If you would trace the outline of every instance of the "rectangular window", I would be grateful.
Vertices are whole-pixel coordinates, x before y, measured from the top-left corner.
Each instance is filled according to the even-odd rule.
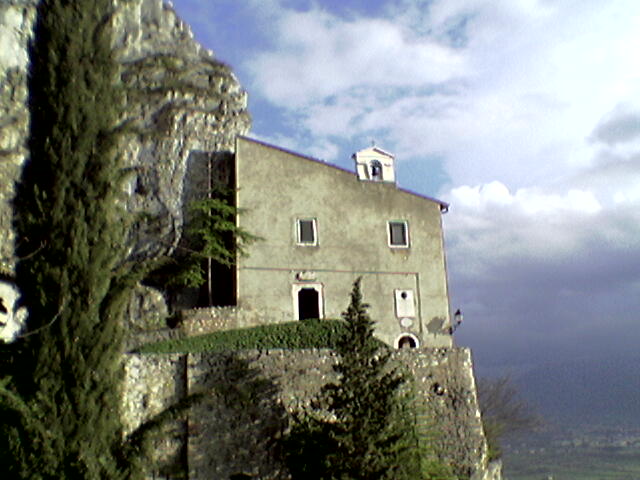
[[[297,219],[297,243],[300,245],[310,245],[312,246],[317,245],[317,224],[316,219]]]
[[[389,246],[394,247],[409,247],[409,241],[408,226],[407,222],[403,221],[390,221],[388,225]]]

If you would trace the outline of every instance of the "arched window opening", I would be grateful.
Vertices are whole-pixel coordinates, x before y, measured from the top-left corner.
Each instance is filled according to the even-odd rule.
[[[370,164],[371,179],[377,181],[382,181],[383,179],[383,173],[382,164],[377,160],[373,160]]]

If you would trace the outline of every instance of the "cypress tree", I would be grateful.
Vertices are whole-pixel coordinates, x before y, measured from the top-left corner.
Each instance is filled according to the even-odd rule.
[[[113,9],[112,0],[42,0],[39,5],[30,54],[29,96],[30,120],[29,156],[15,201],[18,250],[17,281],[29,313],[27,332],[21,340],[3,352],[3,375],[12,374],[0,384],[4,467],[12,478],[114,479],[132,476],[122,449],[122,431],[119,412],[122,378],[121,356],[123,345],[122,307],[138,275],[126,259],[127,220],[121,205],[123,169],[116,149],[119,140],[118,125],[123,116],[124,97],[118,83],[119,66],[113,55],[111,28]]]
[[[294,479],[351,480],[355,479],[372,480],[397,480],[422,478],[418,443],[415,434],[415,420],[410,413],[408,399],[403,397],[402,389],[409,379],[389,364],[391,351],[374,338],[374,323],[367,314],[368,305],[362,301],[359,278],[354,284],[349,307],[342,315],[346,323],[345,332],[335,348],[339,358],[334,370],[339,374],[338,381],[324,385],[313,415],[296,419],[289,437],[285,441],[290,469]]]
[[[354,283],[349,306],[342,316],[346,323],[345,333],[336,347],[340,362],[333,368],[339,375],[339,381],[325,386],[322,391],[328,402],[328,411],[335,420],[328,423],[328,438],[332,448],[324,460],[329,473],[328,478],[343,479],[403,479],[406,442],[406,425],[398,422],[401,406],[400,389],[407,379],[396,370],[389,367],[390,350],[382,347],[374,337],[374,323],[367,314],[368,305],[363,302],[360,286],[360,278]]]

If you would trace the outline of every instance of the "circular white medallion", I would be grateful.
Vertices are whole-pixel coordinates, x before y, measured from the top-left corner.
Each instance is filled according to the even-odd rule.
[[[404,317],[406,318],[402,318],[400,321],[401,326],[407,328],[411,327],[413,324],[413,320],[410,318]]]

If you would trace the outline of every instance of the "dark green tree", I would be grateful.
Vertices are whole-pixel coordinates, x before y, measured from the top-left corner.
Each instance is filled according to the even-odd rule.
[[[124,170],[117,149],[122,133],[124,96],[119,84],[119,66],[112,53],[112,0],[42,0],[38,5],[34,36],[30,47],[29,98],[30,119],[29,154],[14,203],[18,249],[17,282],[29,312],[27,330],[16,344],[3,349],[0,395],[3,478],[108,479],[129,478],[135,475],[132,458],[138,446],[123,440],[119,410],[123,372],[121,362],[123,350],[123,307],[132,286],[141,276],[143,268],[127,261],[126,249],[129,220],[122,207]]]
[[[212,188],[208,193],[206,198],[193,201],[189,206],[189,220],[185,230],[189,246],[180,250],[171,263],[164,267],[161,272],[166,276],[169,284],[193,287],[199,287],[206,284],[209,304],[213,304],[213,289],[216,281],[213,277],[213,265],[219,265],[229,267],[235,264],[238,255],[244,255],[247,246],[259,238],[236,225],[236,218],[239,212],[229,199],[233,194],[233,189]]]
[[[313,415],[296,419],[287,443],[291,471],[295,478],[347,480],[345,479],[422,479],[420,454],[415,427],[415,417],[412,413],[409,398],[402,393],[408,378],[389,365],[391,351],[374,338],[374,323],[366,312],[368,305],[362,302],[359,278],[354,284],[348,309],[343,314],[347,329],[335,348],[340,359],[334,367],[339,381],[325,385]]]
[[[236,264],[238,257],[245,255],[247,247],[260,238],[238,226],[237,220],[240,210],[233,205],[234,190],[229,187],[215,186],[208,190],[205,197],[189,203],[183,239],[173,256],[164,258],[145,280],[149,284],[165,291],[170,298],[184,287],[201,289],[200,294],[199,306],[210,306],[233,302],[229,292],[230,286],[225,284],[231,275],[231,267]],[[171,321],[179,321],[179,314],[173,316]]]
[[[332,478],[342,479],[351,478],[389,478],[397,479],[402,458],[403,432],[399,430],[394,417],[398,408],[400,388],[406,381],[405,377],[387,366],[391,351],[382,348],[373,336],[374,323],[367,314],[368,305],[362,302],[360,280],[356,280],[351,295],[351,302],[342,316],[346,323],[346,330],[336,349],[340,360],[334,368],[339,376],[339,382],[327,384],[323,389],[328,405],[328,411],[336,421],[329,424],[328,430],[330,443],[333,447],[324,460]]]

